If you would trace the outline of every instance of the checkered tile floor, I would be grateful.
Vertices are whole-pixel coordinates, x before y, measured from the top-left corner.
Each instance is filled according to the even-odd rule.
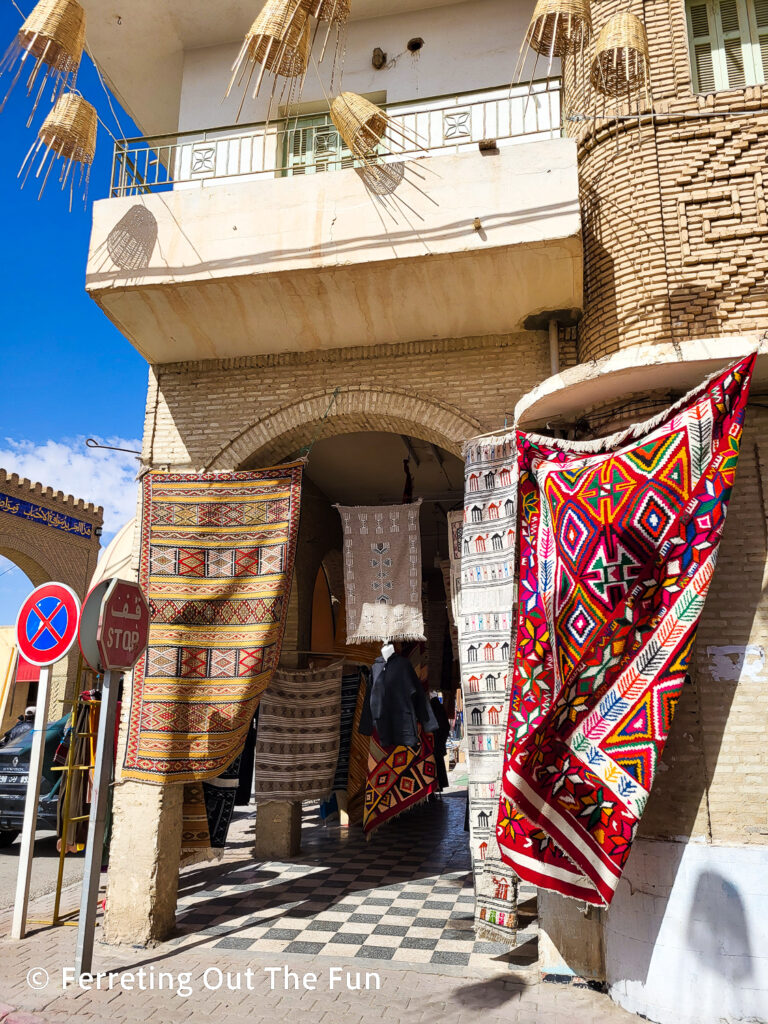
[[[191,934],[210,937],[209,945],[222,949],[335,956],[352,955],[364,959],[420,964],[519,969],[536,961],[535,889],[523,894],[520,945],[512,953],[506,946],[476,939],[473,929],[474,897],[467,836],[463,829],[466,794],[464,787],[448,789],[443,798],[413,810],[379,830],[367,843],[361,829],[319,824],[316,805],[305,805],[301,855],[291,861],[258,863],[249,858],[253,825],[253,810],[237,815],[225,863],[200,866],[184,871],[180,880],[177,942],[182,942]]]

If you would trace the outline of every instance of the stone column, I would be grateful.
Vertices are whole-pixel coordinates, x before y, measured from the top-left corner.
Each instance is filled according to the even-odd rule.
[[[254,852],[254,858],[261,861],[274,860],[284,860],[299,854],[301,846],[301,823],[302,807],[300,802],[266,801],[257,805]]]
[[[183,785],[161,786],[131,781],[117,784],[114,795],[112,836],[107,891],[107,906],[103,937],[108,944],[150,945],[168,938],[174,930],[181,848]]]

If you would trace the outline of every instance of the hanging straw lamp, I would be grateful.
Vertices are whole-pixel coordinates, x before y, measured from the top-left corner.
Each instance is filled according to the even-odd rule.
[[[37,142],[31,147],[19,172],[19,177],[27,166],[23,187],[42,147],[45,151],[35,176],[39,178],[48,162],[38,199],[42,197],[53,165],[58,160],[64,161],[59,179],[62,191],[70,180],[70,211],[76,171],[72,172],[73,165],[80,165],[80,179],[78,187],[85,181],[84,201],[87,196],[89,177],[96,149],[98,118],[95,108],[79,94],[70,92],[62,94],[40,129]]]
[[[85,43],[86,16],[83,7],[75,0],[40,0],[22,26],[0,65],[0,76],[17,66],[16,72],[6,95],[0,104],[1,112],[30,57],[34,61],[27,83],[27,94],[29,95],[43,66],[47,67],[30,115],[30,124],[49,77],[53,79],[53,97],[54,101],[65,89],[73,86],[77,75]]]
[[[311,45],[311,37],[309,16],[306,10],[294,0],[268,0],[248,32],[232,69],[233,73],[225,96],[229,96],[236,81],[241,82],[245,73],[249,70],[249,84],[257,63],[262,65],[253,94],[254,98],[258,95],[265,71],[288,79],[303,77],[308,67]]]
[[[424,151],[417,134],[409,132],[380,108],[360,95],[350,92],[343,92],[333,100],[330,110],[331,119],[345,144],[355,157],[369,165],[381,156],[413,150]]]
[[[310,15],[318,20],[345,24],[349,19],[351,8],[351,0],[299,0],[301,7]]]
[[[592,36],[592,24],[589,0],[538,0],[525,37],[528,45],[539,54],[561,58],[582,48]]]
[[[374,156],[387,131],[390,120],[385,112],[368,100],[357,94],[345,91],[333,100],[330,111],[332,120],[348,149],[356,156],[363,159],[368,159]]]
[[[591,84],[604,95],[614,97],[626,96],[634,91],[644,90],[648,97],[649,73],[649,51],[646,31],[642,22],[633,14],[627,11],[613,16],[600,32],[596,43],[591,72]]]

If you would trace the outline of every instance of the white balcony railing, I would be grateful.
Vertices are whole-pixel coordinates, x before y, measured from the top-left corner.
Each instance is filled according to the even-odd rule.
[[[115,145],[112,172],[111,197],[130,196],[173,189],[203,187],[237,181],[327,172],[355,166],[354,158],[342,142],[327,113],[287,118],[276,122],[118,141]],[[528,85],[412,102],[387,104],[387,112],[401,121],[410,136],[418,136],[423,150],[408,151],[390,159],[415,158],[425,150],[431,155],[450,154],[476,148],[481,141],[494,139],[499,146],[561,135],[561,83],[556,78]]]

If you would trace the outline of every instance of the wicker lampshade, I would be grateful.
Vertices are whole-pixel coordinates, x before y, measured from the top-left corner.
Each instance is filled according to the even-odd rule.
[[[44,121],[39,133],[39,140],[59,157],[78,163],[89,165],[93,162],[96,148],[98,121],[95,108],[78,93],[65,93],[58,100],[53,110]]]
[[[351,0],[300,0],[300,5],[306,12],[320,21],[326,21],[340,23],[346,23],[349,18],[351,7]]]
[[[304,74],[308,66],[310,47],[310,25],[307,11],[288,0],[268,0],[247,34],[235,70],[245,61],[262,64],[271,73],[285,77],[297,77]]]
[[[538,0],[526,36],[526,41],[531,48],[540,54],[562,58],[567,54],[575,51],[588,42],[592,34],[592,24],[589,0]]]
[[[39,178],[48,162],[40,192],[41,198],[54,163],[60,159],[66,162],[60,177],[62,190],[66,187],[73,165],[80,165],[80,183],[85,179],[86,195],[90,170],[96,151],[98,120],[95,108],[79,94],[68,92],[59,97],[54,108],[45,120],[39,131],[37,140],[30,149],[19,173],[19,177],[29,161],[22,188],[40,150],[46,148],[35,176]],[[70,189],[70,210],[75,174],[72,173]]]
[[[649,77],[649,54],[646,30],[640,19],[630,12],[623,12],[611,18],[601,31],[597,39],[591,72],[591,84],[604,95],[615,97],[624,96],[634,90],[647,89]]]
[[[22,49],[60,73],[76,71],[79,66],[85,42],[86,18],[84,10],[76,0],[40,0],[24,23],[18,34],[17,40]]]
[[[26,86],[29,95],[42,67],[46,67],[29,119],[30,124],[49,77],[54,79],[53,99],[74,82],[80,65],[85,42],[86,16],[82,6],[75,0],[40,0],[20,29],[0,64],[0,76],[7,71],[13,72],[11,86],[0,104],[2,110],[27,61],[31,58]]]
[[[345,91],[333,100],[330,111],[332,121],[348,148],[356,157],[367,158],[373,154],[385,135],[389,124],[389,119],[385,112],[368,100],[357,94]]]

